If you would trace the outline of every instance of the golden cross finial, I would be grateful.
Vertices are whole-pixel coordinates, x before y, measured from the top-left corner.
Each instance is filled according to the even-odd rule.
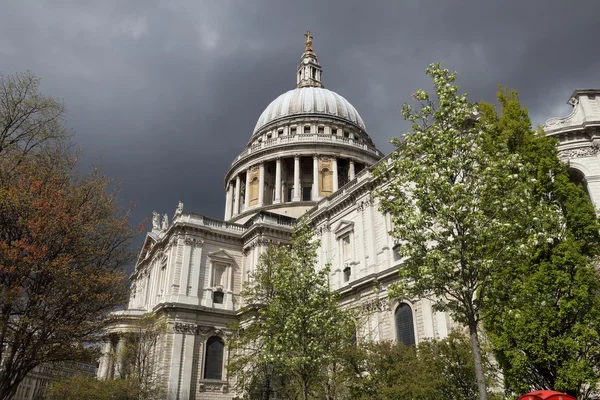
[[[304,35],[306,36],[306,51],[311,50],[312,50],[312,37],[310,31],[306,31]]]

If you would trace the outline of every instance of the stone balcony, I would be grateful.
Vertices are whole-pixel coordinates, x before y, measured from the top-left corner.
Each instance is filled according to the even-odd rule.
[[[345,146],[365,151],[376,157],[381,157],[381,152],[365,143],[360,143],[354,139],[341,136],[322,134],[298,134],[291,136],[282,136],[270,139],[254,144],[247,148],[234,159],[232,166],[244,159],[252,155],[264,150],[276,147],[284,148],[288,145],[295,145],[303,143],[311,143],[329,144]]]

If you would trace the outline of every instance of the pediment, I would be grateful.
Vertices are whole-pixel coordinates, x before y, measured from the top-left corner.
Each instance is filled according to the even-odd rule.
[[[155,245],[156,241],[155,235],[151,233],[148,233],[145,238],[144,243],[139,254],[137,262],[138,263],[145,259],[148,253],[152,248]]]
[[[232,263],[234,263],[235,259],[229,252],[223,249],[213,252],[209,253],[208,256],[209,258],[219,260],[223,262]]]
[[[337,237],[341,236],[354,230],[354,222],[345,220],[342,220],[333,231],[336,236]]]

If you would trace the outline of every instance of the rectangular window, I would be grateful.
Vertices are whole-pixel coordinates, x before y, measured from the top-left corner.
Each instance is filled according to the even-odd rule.
[[[342,247],[343,261],[345,262],[350,260],[351,258],[350,237],[351,236],[347,235],[342,238]]]
[[[324,134],[324,126],[318,126],[318,133],[320,134]]]
[[[305,126],[304,127],[304,133],[306,134],[310,133],[310,127],[311,126],[307,125]]]
[[[211,286],[215,287],[219,286],[224,287],[226,282],[226,265],[219,263],[215,263],[213,269],[214,267],[213,276],[213,285]]]
[[[290,130],[290,135],[295,135],[296,133],[296,127],[291,127]]]
[[[303,187],[302,190],[302,200],[305,201],[309,201],[311,200],[311,196],[312,188],[310,187]]]
[[[393,254],[394,262],[399,261],[402,257],[399,252],[400,246],[399,244],[398,244],[393,247]]]
[[[213,294],[213,303],[218,304],[223,304],[224,297],[224,293],[221,291],[215,291]]]
[[[287,195],[286,200],[287,202],[291,202],[293,198],[293,188],[288,188],[287,191]]]
[[[351,274],[351,268],[349,267],[347,267],[343,270],[344,282],[348,282],[350,280]]]

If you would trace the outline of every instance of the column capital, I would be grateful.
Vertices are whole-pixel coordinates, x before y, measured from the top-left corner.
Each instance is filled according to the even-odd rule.
[[[297,153],[295,154],[294,155],[294,159],[299,159],[301,155]]]

